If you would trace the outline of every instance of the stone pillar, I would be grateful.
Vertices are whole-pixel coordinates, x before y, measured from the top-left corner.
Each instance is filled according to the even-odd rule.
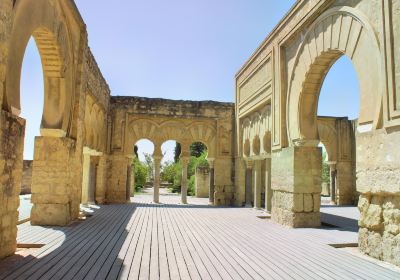
[[[0,170],[1,174],[0,185],[0,259],[13,254],[16,249],[17,226],[19,201],[19,196],[22,178],[23,158],[24,137],[25,127],[25,120],[9,113],[1,110],[0,115]]]
[[[131,161],[130,156],[120,155],[114,155],[110,157],[111,163],[111,167],[109,170],[108,175],[106,195],[106,199],[108,203],[126,203],[127,182],[128,178],[127,173],[127,169],[128,165]]]
[[[215,176],[214,171],[214,159],[208,159],[209,167],[209,204],[214,205],[215,188],[215,184],[214,177]]]
[[[160,172],[162,156],[154,156],[154,183],[153,202],[155,203],[159,203],[159,197],[160,179]]]
[[[400,151],[399,147],[400,139],[400,130],[395,130],[390,133],[383,129],[370,132],[356,134],[357,150],[357,190],[361,195],[358,203],[358,207],[360,211],[359,230],[359,249],[364,253],[378,259],[400,266],[400,190],[399,185],[400,163]]]
[[[262,185],[261,178],[262,174],[261,173],[261,162],[260,160],[256,160],[254,165],[253,172],[253,186],[254,204],[254,208],[260,209],[261,207],[261,194],[262,190],[261,189]]]
[[[333,164],[329,164],[330,170],[330,187],[331,203],[336,204],[336,173],[337,175],[336,167],[336,163],[331,163]]]
[[[33,207],[31,213],[31,224],[36,225],[59,226],[64,226],[68,224],[75,218],[73,213],[79,213],[79,205],[79,201],[74,201],[73,186],[77,184],[77,174],[75,164],[77,162],[72,159],[75,151],[75,142],[73,139],[52,137],[36,137],[35,141],[34,160],[32,174],[32,199]],[[71,209],[77,207],[78,209]]]
[[[88,199],[88,203],[91,204],[96,204],[95,200],[96,184],[96,183],[97,164],[94,162],[93,163],[93,158],[92,158],[90,166],[90,175],[89,184]]]
[[[83,147],[83,162],[82,185],[82,190],[81,203],[84,205],[95,204],[95,187],[96,175],[93,174],[94,170],[93,171],[94,166],[92,162],[93,162],[93,157],[97,157],[102,156],[102,153],[91,149],[87,147]]]
[[[271,158],[267,158],[265,161],[265,205],[265,209],[267,212],[271,212],[272,206],[272,196],[273,194],[271,186]]]
[[[253,170],[252,172],[253,166],[253,161],[249,160],[246,160],[246,169],[245,192],[245,206],[248,207],[252,207],[252,176]]]
[[[131,170],[132,166],[128,161],[127,169],[127,173],[126,190],[126,201],[129,202],[130,202],[131,185],[131,176],[132,172]]]
[[[187,196],[188,182],[187,173],[188,169],[189,157],[182,157],[180,161],[181,161],[182,167],[181,189],[181,203],[183,204],[187,204]]]
[[[131,169],[131,194],[129,195],[134,196],[135,194],[135,167],[134,160],[132,160]]]
[[[84,205],[88,205],[89,199],[89,194],[90,174],[90,167],[91,163],[90,154],[86,153],[84,153],[83,156],[83,165],[82,190],[81,203]]]
[[[99,159],[97,167],[96,182],[96,190],[95,195],[96,193],[96,201],[99,205],[105,202],[106,183],[107,177],[107,160],[106,156],[100,156]]]
[[[322,154],[320,147],[311,147],[297,146],[285,148],[278,152],[272,153],[272,175],[271,180],[273,192],[272,207],[272,220],[278,223],[292,227],[315,227],[320,226],[320,206]]]

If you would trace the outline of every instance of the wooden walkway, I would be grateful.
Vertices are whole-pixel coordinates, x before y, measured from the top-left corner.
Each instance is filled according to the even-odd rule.
[[[334,228],[293,230],[279,226],[266,219],[256,217],[262,213],[256,210],[243,208],[220,208],[210,207],[199,201],[191,201],[197,205],[151,204],[144,197],[135,199],[136,203],[124,205],[106,205],[94,210],[93,216],[82,222],[77,222],[66,228],[53,228],[35,227],[25,223],[19,227],[18,242],[23,243],[47,244],[42,248],[16,255],[0,263],[0,279],[177,279],[369,279],[400,279],[400,273],[384,268],[373,263],[327,245],[329,243],[353,241],[355,234]]]

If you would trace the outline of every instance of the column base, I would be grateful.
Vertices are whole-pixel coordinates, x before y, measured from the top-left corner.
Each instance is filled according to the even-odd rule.
[[[271,212],[271,216],[273,221],[282,225],[295,228],[305,228],[318,227],[321,225],[320,216],[320,212],[314,213],[315,212],[307,213],[298,213],[287,210],[281,208],[277,208],[273,207]]]
[[[31,224],[33,225],[60,226],[64,226],[68,225],[71,221],[69,204],[38,204],[36,203],[33,207],[31,213]]]
[[[274,191],[271,214],[272,214],[272,220],[277,223],[287,226],[297,228],[314,227],[318,227],[321,225],[320,216],[320,194],[293,193],[278,191]]]

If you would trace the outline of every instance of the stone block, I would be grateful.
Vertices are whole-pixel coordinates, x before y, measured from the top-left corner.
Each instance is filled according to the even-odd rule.
[[[70,215],[70,209],[69,204],[40,204],[36,203],[33,207],[31,213],[31,223],[34,225],[62,226],[65,226],[69,224],[71,220]]]
[[[304,212],[313,212],[314,208],[314,202],[313,195],[311,194],[304,194]]]
[[[272,216],[272,220],[275,222],[289,227],[298,228],[318,227],[321,225],[320,218],[320,213],[313,213],[315,212],[307,213],[295,213],[291,211],[285,210],[286,209],[272,207],[272,211],[271,212]]]

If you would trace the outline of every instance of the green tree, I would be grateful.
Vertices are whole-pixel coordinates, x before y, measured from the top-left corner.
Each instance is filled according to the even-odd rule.
[[[135,192],[139,192],[143,187],[146,182],[146,180],[148,176],[148,169],[146,165],[144,164],[136,157],[133,161],[134,162],[135,178]]]
[[[148,153],[144,153],[145,160],[145,164],[147,168],[148,172],[148,178],[149,180],[153,180],[154,172],[154,164],[153,157],[152,155]]]
[[[326,161],[326,159],[327,155],[325,151],[323,151],[322,160],[322,182],[330,184],[330,169],[329,165]]]
[[[190,156],[197,157],[195,158],[201,157],[204,152],[208,150],[207,149],[206,145],[201,142],[195,142],[190,145]]]

